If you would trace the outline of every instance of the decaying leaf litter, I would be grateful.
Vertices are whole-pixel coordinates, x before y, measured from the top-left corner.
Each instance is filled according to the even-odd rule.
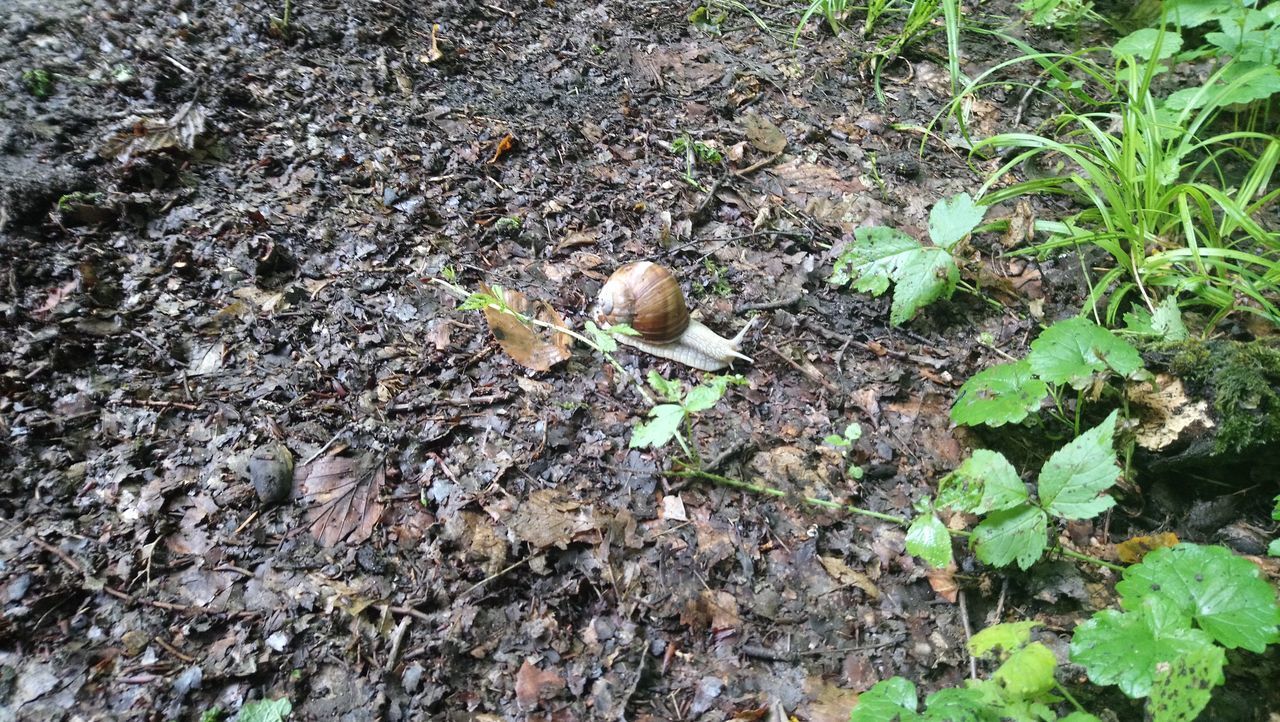
[[[1015,349],[1035,331],[1027,303],[1052,316],[1083,296],[1071,268],[984,260],[1005,313],[971,298],[933,307],[903,330],[888,327],[888,302],[830,289],[831,246],[858,226],[892,223],[923,239],[930,206],[975,184],[962,152],[932,143],[917,160],[919,133],[949,96],[946,69],[922,53],[882,74],[888,107],[874,100],[860,47],[815,31],[789,45],[790,13],[765,14],[777,37],[734,15],[716,36],[689,25],[687,8],[658,3],[363,3],[276,9],[269,6],[19,1],[5,23],[0,229],[6,257],[0,418],[4,433],[0,688],[12,719],[189,718],[256,699],[288,697],[300,719],[752,719],[780,708],[802,720],[845,720],[858,692],[895,673],[943,687],[968,675],[964,630],[1010,616],[1041,619],[1061,641],[1104,579],[1063,562],[1008,580],[966,562],[952,574],[933,573],[905,552],[902,528],[662,476],[671,453],[628,449],[631,428],[648,411],[628,381],[583,350],[536,373],[502,352],[482,314],[464,312],[430,280],[451,271],[462,285],[514,288],[578,324],[610,271],[631,259],[659,259],[676,269],[703,320],[726,331],[758,315],[746,384],[696,420],[696,441],[721,473],[899,515],[962,459],[970,440],[952,429],[947,414],[959,382],[991,361],[975,341],[983,332]],[[820,442],[855,421],[866,431],[848,455],[868,473],[851,481],[842,456]],[[627,368],[698,382],[698,373],[624,350]],[[36,99],[16,79],[33,66],[52,74],[52,95]],[[997,125],[1016,95],[973,109],[976,126]],[[724,165],[691,162],[681,138],[718,150]],[[1082,528],[1075,543],[1100,544],[1105,530]],[[983,47],[966,48],[971,64],[992,63]]]

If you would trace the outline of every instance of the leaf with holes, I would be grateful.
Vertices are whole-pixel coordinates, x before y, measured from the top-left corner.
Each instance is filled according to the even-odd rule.
[[[1097,684],[1117,685],[1124,694],[1135,699],[1148,696],[1161,666],[1182,656],[1214,647],[1212,640],[1206,633],[1189,627],[1187,619],[1175,606],[1164,601],[1152,599],[1130,611],[1103,610],[1075,628],[1070,646],[1070,659],[1085,668],[1090,680]]]

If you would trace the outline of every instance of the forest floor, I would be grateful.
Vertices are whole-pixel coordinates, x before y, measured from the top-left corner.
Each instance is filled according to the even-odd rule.
[[[958,294],[899,329],[888,325],[888,302],[827,284],[836,248],[860,225],[893,225],[923,239],[934,202],[977,186],[998,160],[978,160],[927,129],[952,97],[941,32],[882,70],[878,99],[866,41],[854,30],[837,37],[816,19],[792,46],[797,7],[762,12],[767,31],[739,12],[712,30],[690,23],[688,5],[664,2],[253,2],[8,0],[0,38],[0,605],[0,720],[192,720],[257,699],[287,697],[302,720],[649,720],[846,719],[860,691],[897,674],[932,690],[961,683],[970,674],[965,635],[1001,620],[1034,619],[1061,658],[1073,626],[1106,601],[1112,573],[1058,560],[1005,576],[962,556],[959,569],[939,576],[905,551],[902,527],[667,475],[676,449],[629,449],[631,430],[649,409],[628,379],[584,349],[547,372],[528,371],[500,350],[484,320],[429,280],[451,271],[466,289],[494,283],[546,301],[579,326],[603,282],[622,263],[649,258],[673,268],[699,317],[726,334],[753,317],[741,385],[695,421],[694,440],[719,474],[902,516],[979,442],[947,416],[959,384],[1006,353],[1020,354],[1040,321],[1076,313],[1084,296],[1079,264],[1004,259],[997,233],[972,241],[989,295]],[[968,108],[975,134],[1037,124],[1050,113],[1010,85]],[[1248,720],[1280,706],[1280,691],[1233,664],[1219,718]],[[1028,34],[1009,3],[989,3],[971,20],[1050,46],[1068,41]],[[274,456],[295,459],[279,503],[263,503],[251,480]],[[701,373],[624,348],[623,367],[698,383]],[[1072,528],[1080,549],[1097,553],[1136,521]],[[963,71],[971,77],[1001,60],[1001,46],[966,40]],[[822,441],[853,422],[864,430],[847,459]],[[1208,538],[1257,510],[1236,506],[1187,538]],[[720,152],[722,162],[690,162],[680,140]],[[1138,719],[1138,706],[1109,697],[1118,719]]]

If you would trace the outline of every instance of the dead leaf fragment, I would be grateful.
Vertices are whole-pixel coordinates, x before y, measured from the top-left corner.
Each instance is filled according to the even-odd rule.
[[[188,151],[194,148],[196,140],[204,131],[206,115],[203,109],[191,102],[183,105],[167,122],[150,119],[133,118],[131,127],[127,130],[118,132],[108,137],[104,143],[100,152],[103,157],[112,158],[125,162],[137,155],[175,148]]]
[[[419,60],[425,64],[430,64],[436,62],[445,56],[439,46],[438,33],[441,26],[437,23],[432,25],[430,37],[430,48],[427,54],[419,57]]]
[[[830,576],[842,586],[854,586],[862,590],[873,600],[879,599],[880,594],[878,588],[865,573],[852,569],[841,559],[837,557],[827,557],[819,556],[819,561]]]
[[[747,138],[753,146],[764,152],[772,154],[781,152],[787,147],[787,139],[784,133],[768,119],[756,113],[749,113],[744,116],[745,131]]]
[[[579,503],[565,497],[556,489],[540,489],[532,492],[527,498],[506,521],[509,530],[519,539],[538,549],[555,546],[564,550],[576,535],[597,528],[593,516],[582,509]]]
[[[1193,401],[1187,395],[1180,379],[1167,374],[1158,374],[1154,382],[1130,385],[1126,395],[1138,408],[1139,425],[1134,436],[1139,446],[1152,451],[1160,451],[1180,440],[1189,429],[1198,428],[1207,430],[1216,426],[1210,415],[1207,401],[1203,399]]]
[[[1127,564],[1135,564],[1141,561],[1146,554],[1157,549],[1175,546],[1179,541],[1177,535],[1171,532],[1165,532],[1159,534],[1133,537],[1117,544],[1116,551],[1119,560]]]
[[[524,709],[529,709],[537,705],[541,700],[552,698],[565,687],[564,679],[551,670],[541,670],[526,659],[516,674],[515,691],[518,704]]]
[[[946,568],[938,569],[931,569],[927,572],[926,577],[930,586],[940,597],[953,604],[957,602],[959,587],[955,580],[955,574],[958,569],[953,559]]]
[[[357,544],[369,539],[383,512],[383,506],[379,497],[385,478],[385,464],[367,456],[359,458],[329,456],[314,461],[298,469],[296,476],[302,499],[308,503],[307,517],[310,524],[309,531],[323,547],[331,547],[342,541]]]
[[[518,364],[537,371],[546,371],[570,357],[572,338],[560,331],[550,332],[550,340],[545,340],[538,335],[545,330],[524,323],[514,316],[497,309],[486,308],[483,312],[495,339],[506,353]],[[501,292],[503,299],[513,310],[527,316],[531,305],[527,297],[517,291],[481,286],[484,292],[494,294]],[[540,320],[561,327],[565,327],[565,320],[548,304],[541,302],[536,318]]]

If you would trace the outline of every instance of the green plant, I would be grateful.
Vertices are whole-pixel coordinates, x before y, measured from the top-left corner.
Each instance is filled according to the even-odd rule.
[[[1280,556],[1280,537],[1272,540],[1268,548],[1268,555],[1273,556]],[[1280,494],[1275,499],[1275,507],[1273,510],[1271,515],[1273,520],[1280,521]]]
[[[968,538],[977,558],[999,568],[1015,562],[1024,570],[1042,558],[1049,547],[1049,520],[1067,521],[1092,518],[1111,507],[1115,500],[1105,492],[1118,480],[1120,473],[1113,442],[1118,411],[1113,411],[1101,424],[1081,434],[1051,455],[1041,468],[1036,482],[1037,494],[1033,499],[1014,467],[998,452],[980,449],[939,482],[936,501],[923,500],[907,532],[907,550],[940,569],[952,560],[950,537],[935,509],[947,508],[984,517]]]
[[[648,383],[665,403],[654,405],[647,414],[649,420],[634,427],[629,448],[660,448],[674,439],[684,452],[696,465],[700,457],[693,442],[692,425],[692,415],[712,408],[720,401],[730,384],[742,385],[747,382],[741,375],[718,375],[686,392],[681,381],[666,379],[655,371],[651,371],[648,376]]]
[[[852,283],[856,290],[879,296],[887,290],[891,281],[895,284],[890,316],[891,324],[897,326],[913,318],[922,307],[940,298],[949,298],[961,283],[959,269],[955,259],[960,251],[960,244],[981,221],[987,208],[975,205],[968,193],[962,193],[936,203],[930,213],[929,232],[933,245],[926,246],[896,228],[878,226],[855,229],[853,240],[839,254],[828,282],[838,286]],[[966,290],[975,290],[965,284]]]
[[[223,712],[222,708],[218,706],[215,706],[204,711],[200,717],[200,722],[219,722],[222,718]]]
[[[798,37],[812,16],[819,13],[825,18],[832,33],[837,35],[843,28],[843,20],[848,8],[848,0],[812,0],[807,7],[796,27],[792,39],[793,45],[798,41]],[[889,4],[890,0],[872,0],[872,4],[878,6],[881,11]]]
[[[498,218],[494,225],[494,231],[509,233],[518,232],[522,226],[522,219],[518,216],[512,215]]]
[[[24,71],[21,76],[23,84],[27,91],[36,98],[44,99],[50,96],[53,92],[54,82],[53,76],[46,70],[37,68]]]
[[[242,708],[235,718],[235,722],[282,722],[288,718],[292,711],[292,705],[286,697],[274,700],[263,700],[247,703]]]
[[[1175,35],[1155,31],[1112,47],[1113,67],[1088,60],[1089,51],[1068,55],[1028,52],[985,73],[970,84],[959,100],[991,84],[988,78],[1010,65],[1030,61],[1040,64],[1049,79],[1043,91],[1067,109],[1052,120],[1050,134],[1004,133],[974,142],[973,151],[979,154],[998,149],[1007,160],[988,178],[977,195],[989,205],[1028,195],[1062,195],[1085,208],[1059,221],[1037,220],[1035,229],[1050,234],[1049,239],[1020,252],[1044,255],[1058,250],[1098,248],[1110,257],[1112,265],[1097,278],[1085,275],[1091,286],[1085,305],[1092,310],[1105,301],[1105,322],[1112,326],[1121,312],[1137,304],[1153,314],[1163,297],[1176,297],[1181,305],[1209,308],[1209,328],[1234,310],[1253,313],[1280,324],[1275,285],[1280,279],[1280,235],[1256,222],[1255,216],[1280,197],[1280,189],[1269,189],[1280,157],[1280,139],[1262,132],[1229,131],[1206,137],[1202,135],[1249,84],[1261,81],[1270,71],[1258,67],[1240,74],[1227,62],[1190,94],[1162,100],[1152,91],[1152,82],[1180,42]],[[994,190],[1014,169],[1021,169],[1029,179]],[[1095,88],[1087,93],[1085,80]]]
[[[836,449],[846,459],[848,452],[852,447],[862,436],[862,427],[856,422],[848,425],[842,435],[830,434],[824,438],[823,442]],[[848,464],[846,472],[849,477],[859,481],[863,477],[864,471],[858,464]]]
[[[1026,358],[995,365],[972,376],[963,384],[952,407],[951,418],[956,424],[1000,426],[1007,423],[1020,423],[1030,414],[1040,410],[1046,398],[1053,400],[1052,414],[1078,434],[1086,398],[1097,398],[1112,377],[1136,381],[1150,378],[1137,349],[1124,339],[1084,318],[1072,318],[1052,324],[1034,341]],[[1074,413],[1070,413],[1064,402],[1067,388],[1076,392]]]
[[[1194,719],[1209,702],[1213,686],[1223,683],[1224,649],[1242,648],[1259,654],[1280,639],[1280,610],[1274,589],[1262,578],[1258,567],[1223,547],[1182,544],[1149,552],[1142,562],[1126,569],[1123,580],[1116,585],[1122,610],[1103,610],[1076,628],[1070,646],[1070,659],[1084,667],[1094,684],[1117,685],[1126,696],[1136,699],[1149,698],[1146,711],[1154,721]]]
[[[271,31],[278,36],[286,38],[290,31],[291,21],[291,0],[283,0],[283,9],[282,16],[278,17],[274,16],[270,17],[269,24]]]
[[[694,178],[694,170],[698,164],[717,164],[723,161],[723,156],[715,147],[702,141],[693,140],[687,135],[681,135],[672,142],[671,149],[674,154],[683,156],[685,161],[685,167],[683,179],[686,183],[700,190],[706,191],[704,186]]]
[[[731,295],[733,290],[726,276],[726,268],[718,263],[709,256],[704,261],[704,267],[712,277],[711,284],[711,292],[715,295],[722,297],[727,297]]]
[[[1100,16],[1094,11],[1092,0],[1024,0],[1018,4],[1018,9],[1029,14],[1029,20],[1033,25],[1063,29],[1076,27],[1087,20],[1099,20]]]
[[[998,660],[999,665],[988,679],[969,679],[964,687],[944,689],[930,695],[925,701],[925,710],[921,713],[915,685],[900,676],[879,682],[861,696],[850,717],[850,722],[880,722],[884,720],[897,720],[901,722],[952,722],[959,719],[980,722],[1000,720],[1061,720],[1065,722],[1096,722],[1098,718],[1086,712],[1055,677],[1057,661],[1051,649],[1041,642],[1031,640],[1031,633],[1038,623],[1028,621],[994,625],[975,634],[966,645],[973,658]],[[1075,707],[1075,711],[1060,719],[1053,711],[1052,706],[1066,699]]]

